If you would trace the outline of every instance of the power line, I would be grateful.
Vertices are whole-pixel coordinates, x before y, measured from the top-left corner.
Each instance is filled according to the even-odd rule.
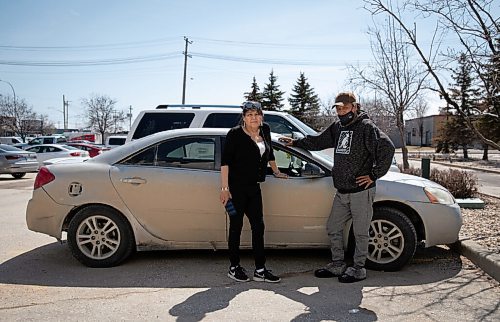
[[[95,49],[105,49],[128,48],[141,47],[147,45],[162,45],[167,44],[174,43],[179,41],[179,37],[167,37],[169,38],[131,42],[118,43],[104,44],[82,45],[74,46],[26,46],[4,45],[0,45],[0,50],[12,50],[35,51],[47,51],[70,50]]]
[[[302,60],[276,59],[260,58],[255,58],[232,56],[220,55],[195,52],[191,52],[192,57],[197,57],[218,60],[241,62],[253,63],[266,64],[289,65],[306,66],[344,66],[346,62],[342,61],[324,61]]]
[[[179,52],[173,52],[169,53],[147,56],[142,56],[121,58],[94,60],[68,61],[12,61],[0,60],[0,65],[22,66],[43,67],[72,67],[85,66],[108,65],[125,64],[146,62],[157,61],[174,58],[179,56],[182,54]]]

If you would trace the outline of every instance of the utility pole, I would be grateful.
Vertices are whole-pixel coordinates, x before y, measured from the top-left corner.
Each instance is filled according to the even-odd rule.
[[[190,40],[186,37],[184,37],[185,43],[185,51],[183,52],[184,56],[184,69],[183,84],[182,103],[183,104],[185,104],[185,97],[186,81],[187,63],[187,59],[189,55],[190,59],[192,56],[188,54],[188,44],[192,44],[192,41],[188,41]]]
[[[129,114],[128,112],[127,116],[129,119],[129,131],[131,130],[131,126],[132,112],[132,107],[130,104],[129,109]]]
[[[68,128],[68,117],[69,119],[68,111],[69,101],[66,101],[65,99],[65,95],[63,95],[63,110],[64,126],[64,130],[67,130]]]

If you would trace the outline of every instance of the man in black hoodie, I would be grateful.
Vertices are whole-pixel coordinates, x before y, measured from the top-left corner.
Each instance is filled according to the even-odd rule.
[[[354,94],[350,92],[342,92],[337,95],[334,106],[340,120],[335,122],[319,135],[296,140],[285,138],[279,139],[284,143],[310,150],[321,150],[329,148],[335,148],[332,175],[337,192],[335,196],[331,213],[327,223],[327,230],[331,244],[332,262],[322,268],[315,271],[315,276],[321,278],[338,276],[339,282],[350,283],[366,279],[365,263],[368,253],[369,230],[373,212],[372,206],[375,193],[376,180],[386,174],[391,165],[394,153],[394,146],[389,138],[360,110]],[[356,244],[352,267],[347,268],[344,260],[343,237],[344,224],[351,219]]]

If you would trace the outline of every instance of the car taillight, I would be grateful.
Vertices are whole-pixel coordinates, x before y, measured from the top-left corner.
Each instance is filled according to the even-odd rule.
[[[79,156],[81,155],[81,152],[72,152],[71,151],[70,156],[76,156],[74,157]]]
[[[22,157],[19,155],[8,155],[6,156],[5,156],[7,160],[16,160]]]
[[[41,167],[36,177],[34,184],[34,188],[35,190],[49,183],[55,179],[55,176],[45,167]]]

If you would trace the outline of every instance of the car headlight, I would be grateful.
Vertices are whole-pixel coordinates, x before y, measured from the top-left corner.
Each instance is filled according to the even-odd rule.
[[[448,205],[454,204],[455,200],[453,196],[449,191],[442,189],[434,187],[425,187],[424,190],[425,193],[431,203],[438,203]]]

